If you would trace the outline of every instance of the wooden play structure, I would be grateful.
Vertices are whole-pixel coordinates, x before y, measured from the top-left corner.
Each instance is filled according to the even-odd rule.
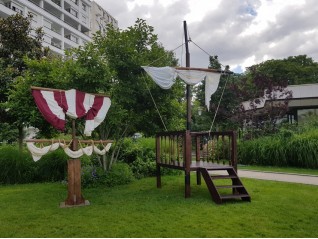
[[[209,108],[209,101],[211,96],[217,88],[219,81],[220,73],[228,74],[219,70],[196,68],[190,68],[190,57],[188,45],[189,40],[188,38],[186,22],[184,20],[185,47],[186,49],[186,67],[178,67],[167,70],[163,68],[162,72],[156,76],[156,72],[162,70],[149,67],[143,67],[148,74],[162,89],[168,89],[174,82],[165,81],[163,76],[173,78],[169,74],[172,70],[173,74],[177,74],[186,84],[187,112],[187,123],[185,131],[171,132],[164,132],[156,134],[156,156],[157,178],[157,187],[161,189],[161,168],[168,168],[185,171],[185,198],[190,197],[191,193],[190,178],[191,172],[196,172],[197,185],[201,185],[201,175],[204,179],[208,189],[214,202],[220,204],[230,199],[240,199],[244,201],[251,201],[251,198],[237,174],[237,149],[236,134],[234,131],[226,132],[212,132],[211,130],[206,132],[191,132],[191,91],[190,84],[193,85],[199,82],[196,78],[205,78],[206,98],[206,104]],[[210,88],[211,92],[207,92],[207,88]],[[214,74],[219,74],[218,79]],[[189,81],[190,77],[195,80]]]

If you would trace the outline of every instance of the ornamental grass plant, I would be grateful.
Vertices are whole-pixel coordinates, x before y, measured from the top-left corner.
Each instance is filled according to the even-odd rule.
[[[247,165],[277,166],[282,167],[293,167],[317,169],[318,167],[318,129],[306,126],[301,128],[296,131],[293,131],[285,129],[281,129],[277,134],[246,141],[239,141],[238,146],[238,160],[240,164]]]

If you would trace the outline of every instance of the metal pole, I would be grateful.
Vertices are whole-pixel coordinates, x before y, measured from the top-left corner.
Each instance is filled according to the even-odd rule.
[[[190,85],[187,84],[186,89],[187,107],[187,123],[186,128],[187,130],[191,130],[191,90]],[[188,46],[188,42],[187,25],[186,21],[184,21],[184,33],[185,39],[186,57],[186,67],[190,67],[190,55]]]

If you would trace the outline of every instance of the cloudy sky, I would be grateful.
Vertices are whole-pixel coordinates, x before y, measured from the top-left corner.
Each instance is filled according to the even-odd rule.
[[[317,0],[94,0],[119,21],[119,28],[123,30],[133,25],[137,18],[145,19],[149,25],[153,26],[156,34],[166,50],[172,50],[184,43],[183,20],[187,21],[189,34],[193,43],[189,44],[192,67],[208,67],[208,55],[218,55],[220,62],[224,65],[230,65],[232,72],[242,72],[247,67],[271,59],[279,59],[304,54],[318,61],[318,7]],[[180,48],[175,52],[181,66],[185,66],[184,49]]]

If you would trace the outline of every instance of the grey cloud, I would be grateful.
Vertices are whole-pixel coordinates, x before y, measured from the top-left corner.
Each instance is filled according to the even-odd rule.
[[[318,62],[318,49],[316,45],[318,38],[318,28],[316,19],[318,15],[318,5],[316,0],[307,0],[304,5],[291,6],[284,9],[276,16],[276,20],[269,22],[267,28],[255,34],[242,36],[240,34],[251,26],[262,4],[262,0],[225,0],[220,3],[217,9],[210,11],[203,17],[201,21],[188,23],[189,32],[192,40],[207,52],[212,55],[218,55],[221,62],[225,65],[241,65],[244,60],[254,55],[258,64],[263,60],[265,54],[271,59],[280,59],[295,55],[306,54]],[[132,25],[137,18],[142,18],[148,14],[150,18],[146,19],[149,25],[153,26],[160,41],[167,50],[173,49],[182,43],[183,39],[183,28],[182,23],[186,14],[190,12],[188,1],[182,0],[177,1],[167,8],[161,6],[157,0],[153,6],[136,6],[134,10],[129,12],[126,4],[128,1],[98,0],[99,4],[109,11],[113,16],[119,20],[120,27],[125,28]],[[208,55],[193,44],[190,44],[191,58],[191,66],[206,67],[208,64]],[[181,53],[177,53],[176,57],[180,57]],[[277,44],[274,46],[270,45],[273,43]]]

